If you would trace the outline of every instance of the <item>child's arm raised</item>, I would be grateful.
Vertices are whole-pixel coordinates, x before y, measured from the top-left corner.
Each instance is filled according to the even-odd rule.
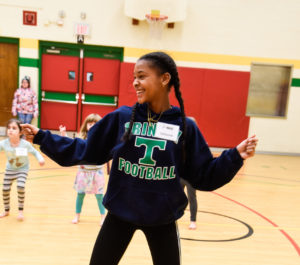
[[[66,127],[67,126],[61,125],[59,127],[60,135],[63,136],[67,136]]]
[[[27,146],[28,152],[34,155],[38,161],[41,167],[42,166],[45,164],[45,161],[43,157],[40,152],[39,152],[28,142],[27,141]]]

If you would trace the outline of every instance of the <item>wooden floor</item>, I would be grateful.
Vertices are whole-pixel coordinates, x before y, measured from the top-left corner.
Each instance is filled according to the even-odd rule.
[[[191,231],[187,229],[189,222],[189,213],[188,209],[178,223],[181,237],[182,255],[182,264],[187,265],[242,265],[295,265],[300,263],[300,157],[257,155],[246,163],[234,180],[226,186],[214,192],[197,192],[199,207],[197,218],[198,227],[196,231]],[[78,225],[70,224],[74,214],[76,194],[72,187],[77,167],[63,168],[46,158],[46,163],[44,167],[40,167],[35,159],[30,157],[31,167],[26,187],[25,216],[24,222],[16,221],[17,211],[16,189],[14,184],[11,194],[11,215],[0,220],[0,265],[83,265],[88,264],[94,242],[99,230],[99,215],[95,197],[91,195],[85,197],[81,221]],[[124,265],[147,265],[152,263],[144,235],[137,231],[120,264]],[[0,187],[2,191],[3,175],[5,164],[4,153],[0,152]],[[2,198],[0,196],[0,210],[3,210]]]

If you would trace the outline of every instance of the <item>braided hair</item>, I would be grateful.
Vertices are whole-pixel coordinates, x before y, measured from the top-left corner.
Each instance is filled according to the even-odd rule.
[[[180,81],[176,65],[173,59],[167,54],[163,52],[151,52],[140,57],[139,60],[144,60],[149,62],[149,66],[158,70],[160,74],[169,73],[171,77],[168,87],[170,92],[172,86],[174,87],[175,95],[179,103],[181,111],[181,115],[183,124],[183,131],[182,135],[183,139],[182,143],[183,145],[183,159],[185,162],[185,149],[186,127],[186,118],[183,101],[180,89]],[[123,137],[123,141],[128,141],[130,138],[134,120],[135,118],[135,114],[136,108],[138,103],[136,103],[133,108],[129,127],[126,131]]]

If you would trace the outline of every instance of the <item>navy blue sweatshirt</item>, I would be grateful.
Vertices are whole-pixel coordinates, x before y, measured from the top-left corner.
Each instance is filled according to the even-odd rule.
[[[147,104],[137,105],[134,125],[132,130],[133,134],[129,141],[125,143],[121,139],[129,123],[132,111],[131,107],[124,106],[107,115],[93,126],[89,132],[87,140],[77,138],[73,139],[52,134],[48,131],[39,130],[34,139],[34,143],[39,144],[42,152],[62,166],[70,166],[78,164],[102,164],[113,159],[107,190],[103,202],[108,211],[122,219],[140,225],[159,225],[169,223],[181,217],[187,205],[187,199],[179,180],[180,176],[190,182],[195,189],[209,191],[217,189],[230,181],[244,163],[236,148],[226,150],[217,159],[213,157],[206,143],[195,122],[187,118],[186,153],[186,165],[183,164],[182,139],[181,135],[182,129],[182,121],[179,107],[174,107],[164,112],[159,121],[166,123],[181,126],[177,141],[155,138],[156,124],[149,125],[147,121]]]

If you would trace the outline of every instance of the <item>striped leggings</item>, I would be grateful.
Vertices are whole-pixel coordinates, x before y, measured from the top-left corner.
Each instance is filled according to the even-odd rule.
[[[23,210],[24,206],[25,192],[25,187],[27,176],[27,172],[23,172],[17,171],[7,170],[5,173],[4,177],[3,188],[3,194],[4,208],[7,213],[10,209],[10,193],[12,184],[14,180],[17,180],[17,184],[18,202],[18,208],[20,211]]]

